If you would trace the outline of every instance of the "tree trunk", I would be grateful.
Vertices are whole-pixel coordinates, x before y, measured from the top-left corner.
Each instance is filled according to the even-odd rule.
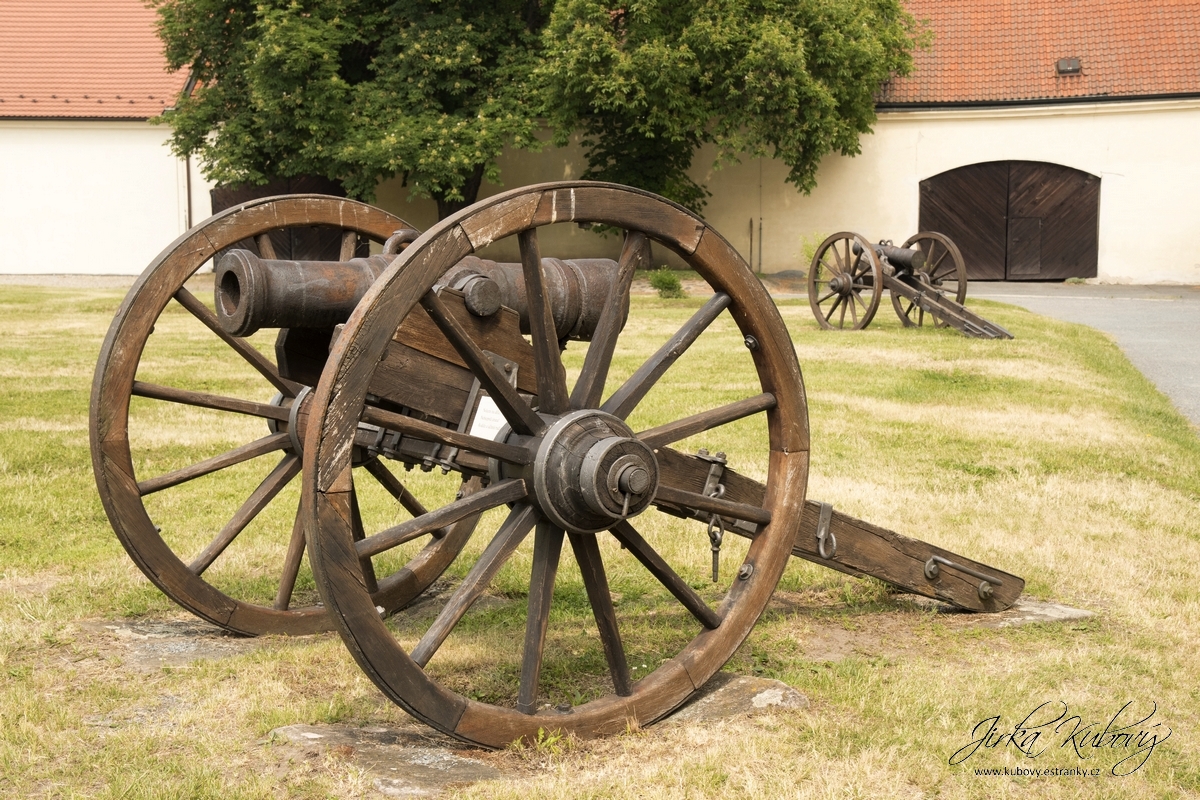
[[[461,187],[462,200],[448,200],[441,196],[433,196],[437,204],[439,221],[474,203],[481,185],[484,171],[484,164],[476,164],[472,173]]]

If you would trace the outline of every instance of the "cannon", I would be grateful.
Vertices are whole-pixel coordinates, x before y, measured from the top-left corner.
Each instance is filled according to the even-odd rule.
[[[817,248],[808,273],[808,297],[813,314],[822,328],[859,330],[867,327],[874,318],[884,289],[888,289],[893,308],[905,327],[924,326],[927,317],[935,327],[952,327],[968,336],[979,338],[1014,338],[1008,331],[970,311],[964,305],[968,282],[964,260],[958,247],[945,235],[935,232],[919,232],[897,247],[889,239],[872,245],[855,232],[838,232],[825,239]]]
[[[479,202],[419,234],[395,216],[354,201],[317,196],[281,196],[228,209],[186,233],[158,257],[129,291],[104,342],[93,387],[90,437],[99,492],[114,529],[136,564],[172,599],[209,621],[247,635],[337,629],[355,660],[389,698],[417,718],[459,739],[494,748],[553,729],[595,737],[658,721],[685,702],[729,659],[762,614],[791,555],[984,613],[1009,608],[1024,588],[1020,577],[838,512],[806,497],[809,457],[807,405],[796,353],[778,311],[739,254],[701,218],[653,194],[611,184],[564,182],[520,188]],[[653,351],[640,351],[622,332],[663,328],[655,312],[630,306],[630,288],[648,240],[675,251],[708,282],[714,293]],[[543,259],[541,228],[594,224],[625,232],[618,259]],[[329,226],[343,241],[339,260],[320,262],[274,258],[272,231]],[[193,334],[197,357],[181,366],[155,354],[153,333]],[[591,609],[590,631],[566,630],[551,611],[555,602]],[[213,309],[194,293],[195,272],[216,255]],[[494,242],[515,237],[520,264],[498,264],[483,255]],[[223,499],[229,517],[202,508],[195,497]],[[263,335],[277,326],[274,358]]]

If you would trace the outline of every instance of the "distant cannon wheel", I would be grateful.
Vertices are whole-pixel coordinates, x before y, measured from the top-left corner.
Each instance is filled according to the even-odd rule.
[[[167,247],[136,280],[112,323],[100,353],[91,395],[91,449],[99,493],[116,535],[139,568],[171,599],[208,621],[241,634],[301,634],[330,629],[332,622],[318,600],[309,569],[304,564],[305,538],[297,517],[301,446],[312,388],[286,376],[269,352],[270,340],[239,339],[222,330],[210,303],[192,292],[206,278],[195,273],[221,250],[236,246],[255,249],[263,258],[273,258],[279,241],[312,241],[321,230],[330,236],[332,253],[349,260],[366,241],[382,242],[407,224],[395,216],[360,203],[321,195],[293,195],[252,201],[227,210],[192,228]],[[412,492],[378,459],[358,459],[354,473],[358,486],[354,515],[414,515],[424,510]],[[471,534],[465,523],[412,556],[406,586],[377,588],[372,602],[390,612],[434,582]],[[328,347],[327,342],[315,349],[317,370]],[[367,561],[359,580],[374,583]],[[181,355],[174,342],[189,342]]]
[[[867,327],[877,311],[883,289],[882,267],[873,247],[863,237],[851,232],[838,232],[829,237],[817,248],[808,275],[808,294],[810,306],[821,328],[831,330],[846,329],[859,330]]]
[[[305,452],[305,506],[317,583],[352,656],[388,697],[433,728],[490,748],[538,738],[539,732],[572,731],[584,737],[618,732],[651,723],[683,704],[719,669],[753,630],[785,567],[798,530],[808,474],[807,407],[791,338],[771,299],[737,252],[697,216],[662,198],[631,188],[585,181],[532,186],[490,197],[439,222],[423,235],[371,287],[333,349],[315,399]],[[426,515],[434,521],[482,512],[492,538],[482,540],[479,533],[451,571],[458,584],[444,599],[434,597],[422,613],[382,620],[355,569],[363,554],[386,551],[404,532],[383,530],[357,542],[349,522],[349,443],[361,418],[386,426],[408,424],[414,435],[491,456],[490,485],[471,498],[453,500]],[[377,401],[388,378],[380,359],[387,359],[396,331],[415,317],[432,320],[482,386],[505,424],[494,433],[451,436],[433,427],[417,430]],[[515,236],[522,263],[537,397],[519,393],[485,348],[453,312],[451,290],[434,288],[445,272],[478,249]],[[539,228],[557,223],[568,238],[580,223],[626,230],[617,277],[605,297],[595,299],[602,311],[588,345],[560,339],[553,319],[557,301],[539,252]],[[685,321],[673,323],[663,346],[654,352],[620,341],[622,329],[654,332],[677,311],[636,314],[628,299],[635,268],[648,240],[671,249],[707,281],[714,294]],[[723,452],[674,450],[669,444],[702,435],[707,448],[728,450],[728,464],[761,474],[767,490],[752,501],[739,498]],[[725,563],[710,590],[710,541],[718,548],[722,526],[752,531],[753,541],[725,536]],[[692,383],[719,362],[721,389]],[[739,391],[746,383],[758,384],[757,395]]]
[[[958,248],[946,235],[935,232],[920,232],[905,241],[902,247],[921,251],[924,256],[924,266],[915,272],[916,277],[923,283],[947,297],[952,297],[960,305],[965,302],[968,282],[964,258]],[[893,292],[890,296],[893,307],[905,327],[922,326],[928,316],[916,303]],[[945,327],[947,323],[939,321],[930,315],[929,319],[938,327]]]

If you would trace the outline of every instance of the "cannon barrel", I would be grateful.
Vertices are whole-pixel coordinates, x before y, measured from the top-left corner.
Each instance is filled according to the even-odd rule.
[[[876,252],[880,255],[887,258],[888,262],[899,269],[906,271],[919,271],[924,268],[926,261],[926,255],[919,250],[889,245],[881,244],[876,246]]]
[[[223,329],[235,336],[248,336],[263,328],[329,329],[346,321],[367,290],[396,256],[387,253],[340,262],[263,259],[246,250],[230,250],[218,263],[214,273],[216,315]],[[617,278],[617,263],[609,259],[541,259],[546,292],[550,299],[558,338],[589,341],[596,328],[604,303]],[[503,305],[519,313],[521,331],[529,333],[529,319],[521,264],[495,262],[470,255],[450,269],[438,284],[462,291],[468,309],[478,316],[491,316]]]
[[[885,259],[894,267],[902,271],[909,272],[919,271],[924,268],[926,261],[926,255],[919,250],[896,246],[889,244],[879,243],[872,246],[878,256]],[[853,252],[857,255],[861,253],[861,247],[856,241],[853,246]]]
[[[345,322],[368,289],[396,256],[378,255],[341,262],[262,259],[247,250],[235,249],[227,252],[217,264],[214,275],[216,315],[223,329],[235,336],[249,336],[263,328],[297,328],[328,329]]]

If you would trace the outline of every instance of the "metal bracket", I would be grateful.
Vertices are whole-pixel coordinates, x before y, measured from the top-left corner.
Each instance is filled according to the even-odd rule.
[[[460,433],[468,433],[472,422],[477,414],[479,405],[482,399],[482,390],[480,381],[476,376],[472,383],[463,412],[456,429]],[[444,474],[458,467],[454,460],[460,448],[445,445],[433,456],[426,458],[422,468],[428,470],[435,465],[440,467]],[[485,350],[483,352],[493,364],[503,372],[511,385],[516,389],[517,383],[518,363],[492,352]],[[439,455],[442,450],[446,455]]]
[[[938,578],[940,574],[939,564],[981,580],[981,584],[977,588],[980,599],[986,601],[992,597],[993,587],[1002,585],[1001,579],[986,574],[935,555],[926,562],[924,568],[924,574],[927,579],[932,581]]]
[[[817,530],[818,552],[821,557],[828,560],[835,558],[837,547],[837,540],[830,527],[833,508],[831,504],[821,502]],[[826,552],[826,541],[830,543],[830,550]]]
[[[711,456],[706,449],[700,449],[697,453],[697,457],[710,463],[709,472],[704,486],[703,493],[706,497],[722,497],[725,492],[725,486],[720,481],[727,463],[725,453],[719,452]],[[708,516],[708,533],[710,540],[712,556],[712,580],[715,584],[719,578],[719,565],[720,549],[725,531],[723,518],[714,513]]]

